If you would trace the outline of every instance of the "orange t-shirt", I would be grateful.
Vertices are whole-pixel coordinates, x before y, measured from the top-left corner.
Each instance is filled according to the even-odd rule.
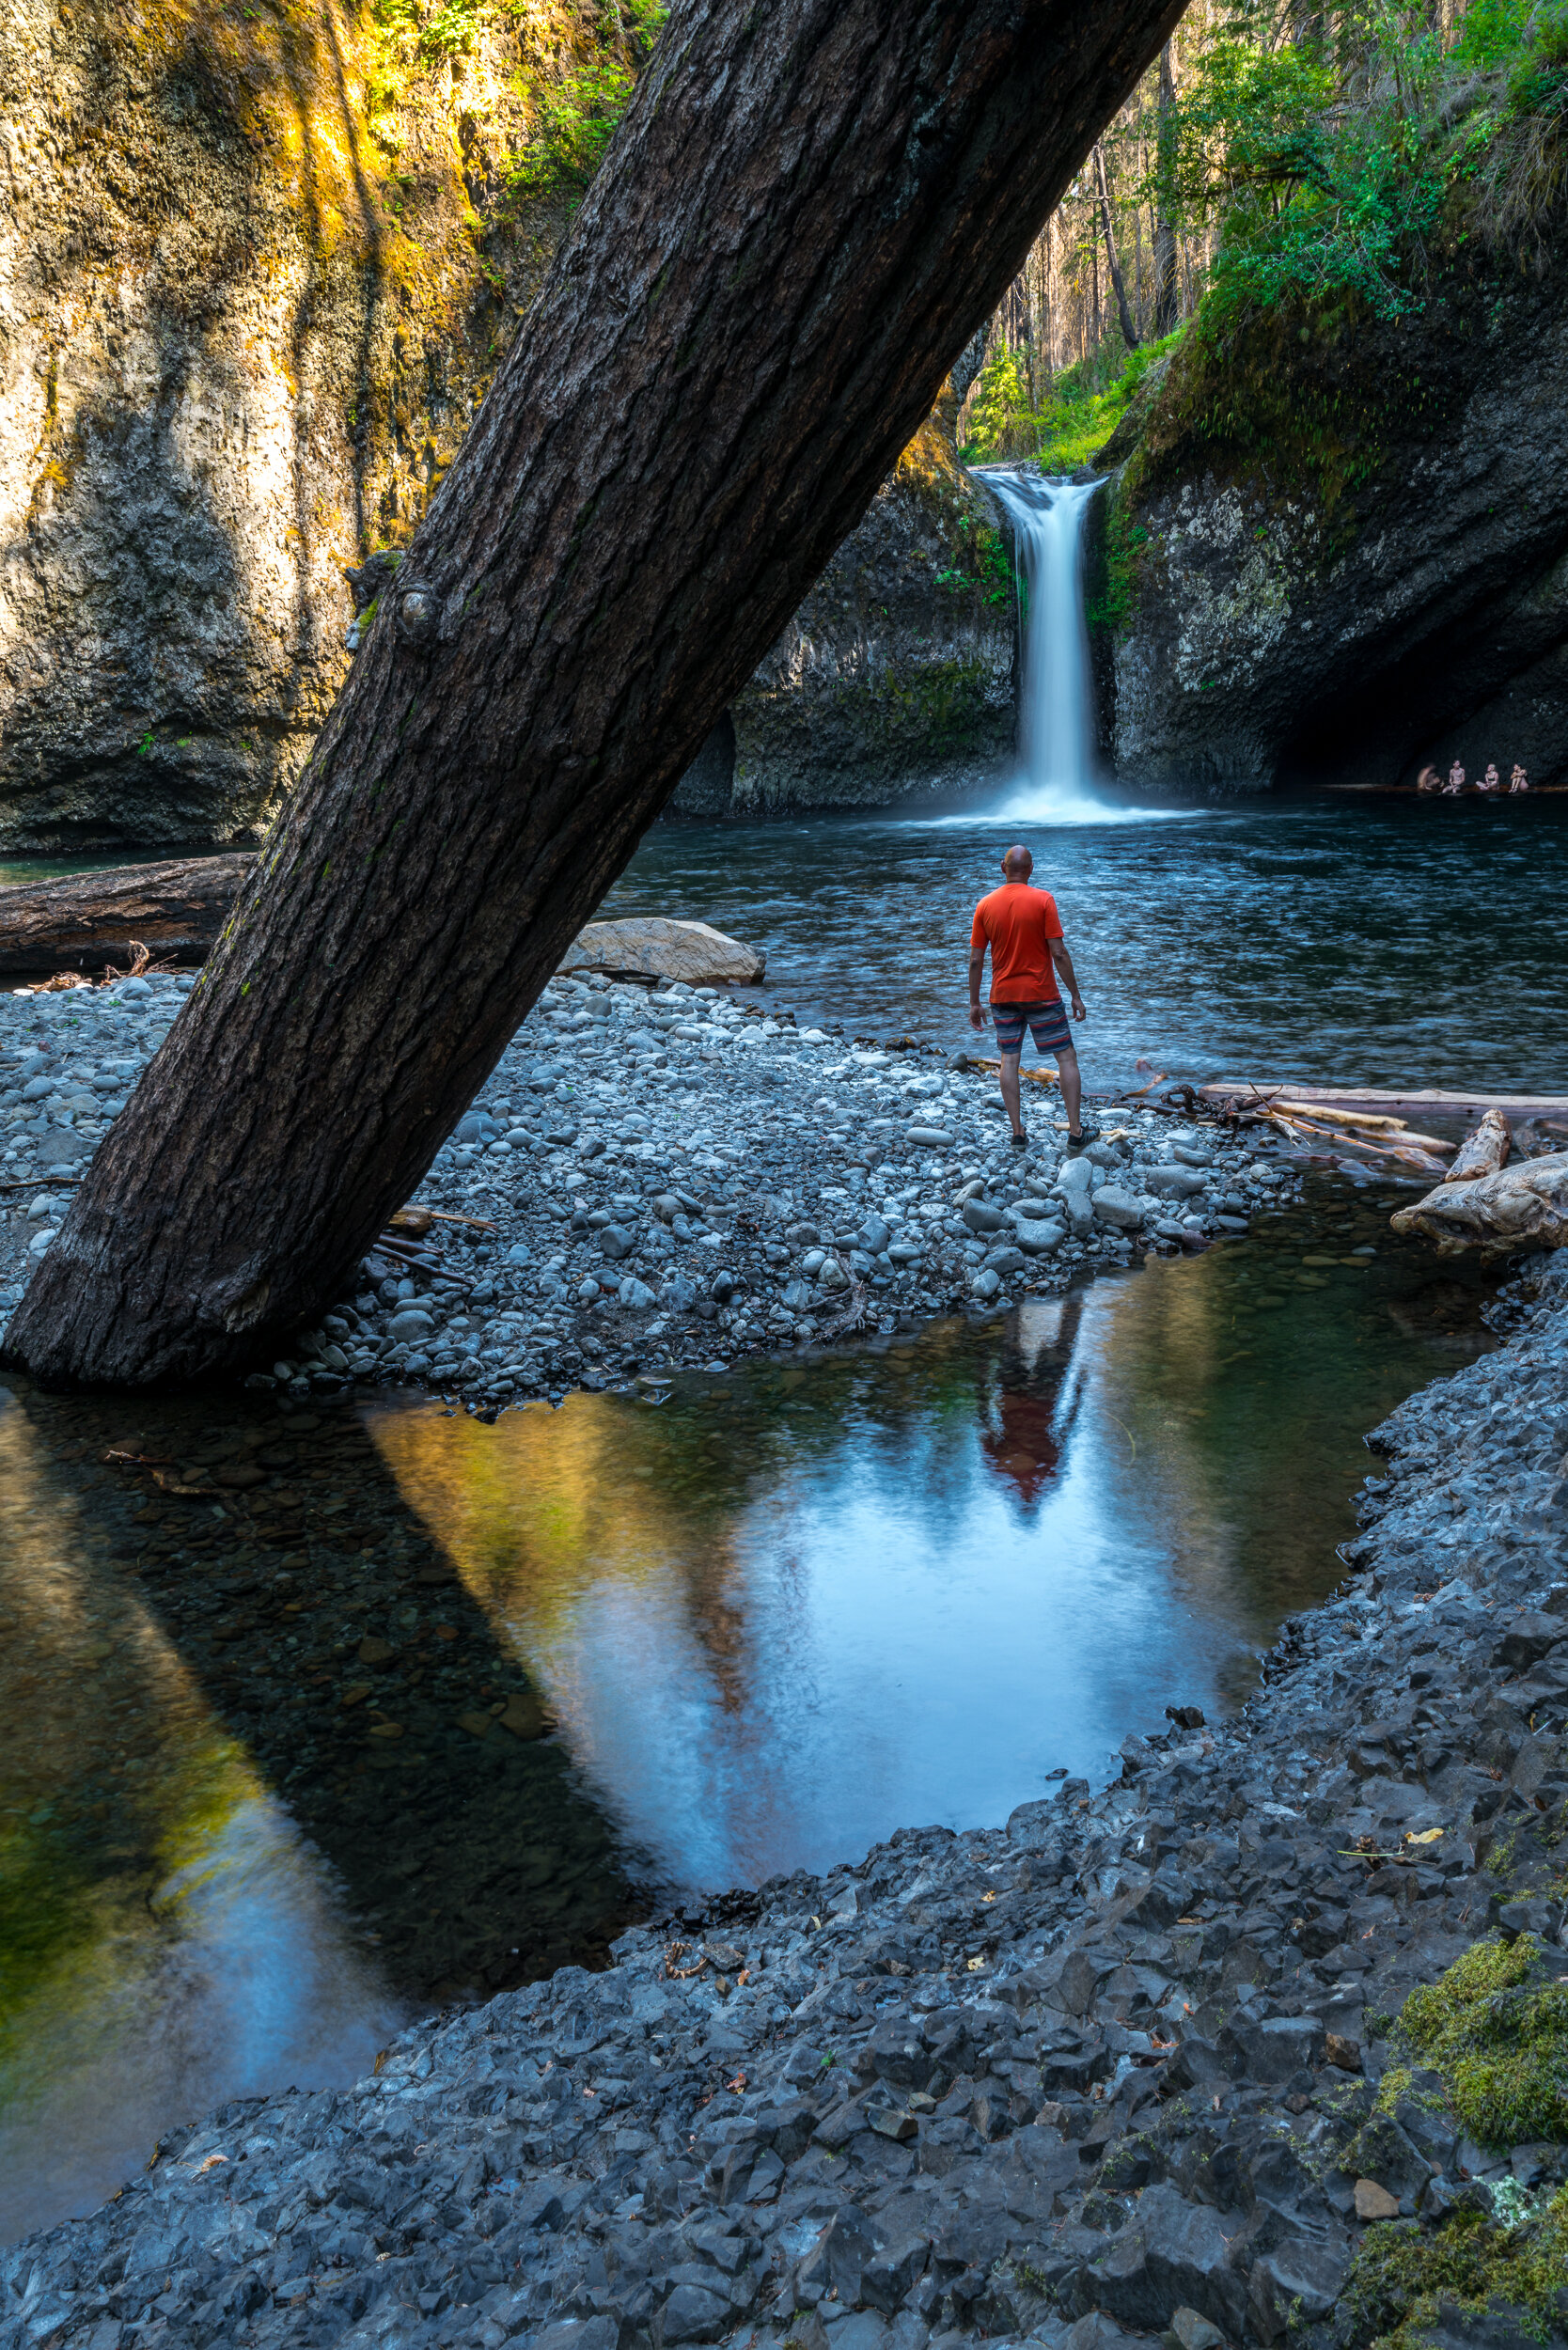
[[[991,1003],[1047,1003],[1059,997],[1047,941],[1063,937],[1062,928],[1053,895],[1026,884],[1006,884],[980,901],[973,916],[971,953],[991,948]]]

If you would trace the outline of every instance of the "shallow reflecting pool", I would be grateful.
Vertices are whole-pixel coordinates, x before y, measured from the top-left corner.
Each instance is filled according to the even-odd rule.
[[[1261,1236],[1150,1265],[974,1326],[959,1321],[843,1352],[530,1407],[487,1426],[412,1396],[301,1413],[244,1398],[120,1402],[0,1391],[0,2234],[90,2205],[143,2160],[160,2130],[239,2093],[353,2076],[414,2001],[468,1996],[572,1959],[592,1965],[654,1885],[711,1888],[855,1856],[902,1824],[995,1822],[1061,1772],[1102,1774],[1127,1731],[1157,1728],[1167,1703],[1235,1704],[1281,1617],[1334,1585],[1369,1427],[1412,1388],[1485,1345],[1480,1280],[1390,1241],[1388,1198],[1328,1183]]]

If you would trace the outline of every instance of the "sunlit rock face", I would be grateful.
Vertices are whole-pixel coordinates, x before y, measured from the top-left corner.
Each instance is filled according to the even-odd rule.
[[[1000,511],[986,488],[956,462],[952,431],[955,405],[949,394],[920,431],[678,788],[674,807],[689,815],[751,815],[797,808],[887,805],[919,792],[963,792],[995,773],[1014,748],[1015,598]]]
[[[0,63],[0,850],[254,839],[298,772],[346,668],[352,603],[344,569],[407,537],[553,253],[575,189],[538,150],[538,91],[588,40],[554,1],[489,22],[449,7],[426,26],[416,8],[239,8],[210,0],[121,10],[106,0],[17,0]]]
[[[1535,784],[1559,780],[1568,765],[1568,321],[1559,266],[1547,257],[1524,274],[1513,258],[1436,283],[1422,313],[1402,325],[1272,315],[1211,346],[1189,340],[1119,429],[1101,459],[1111,483],[1095,513],[1090,591],[1103,744],[1121,777],[1147,786],[1257,790],[1309,781],[1372,787],[1412,782],[1420,765],[1525,765]]]

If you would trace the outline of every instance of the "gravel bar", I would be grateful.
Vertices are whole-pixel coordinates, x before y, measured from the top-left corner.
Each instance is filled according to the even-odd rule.
[[[102,2210],[0,2254],[0,2343],[147,2350],[180,2345],[524,2345],[525,2350],[664,2350],[718,2342],[775,2350],[955,2350],[980,2339],[1106,2350],[1133,2339],[1185,2350],[1257,2342],[1343,2350],[1379,2339],[1497,2350],[1563,2337],[1568,2303],[1560,2186],[1568,2172],[1562,1873],[1568,1862],[1568,1264],[1545,1260],[1505,1295],[1509,1344],[1413,1397],[1370,1440],[1387,1467],[1371,1479],[1341,1594],[1289,1624],[1246,1714],[1212,1730],[1189,1708],[1125,1742],[1114,1784],[1069,1779],[991,1831],[907,1827],[855,1867],[772,1881],[625,1934],[607,1972],[575,1969],[406,2030],[353,2089],[239,2102],[160,2142],[147,2170]]]
[[[1108,1138],[1069,1158],[1058,1096],[1028,1086],[1034,1131],[1027,1152],[1011,1147],[994,1074],[930,1046],[884,1047],[795,1026],[743,991],[640,986],[590,976],[552,981],[415,1196],[440,1217],[422,1237],[370,1257],[349,1294],[250,1382],[297,1399],[358,1384],[409,1383],[438,1388],[483,1410],[576,1386],[610,1386],[651,1362],[693,1366],[799,1345],[857,1326],[886,1331],[957,1305],[985,1310],[1151,1248],[1171,1252],[1245,1230],[1252,1210],[1294,1189],[1295,1168],[1223,1132],[1137,1108],[1100,1112]],[[48,1249],[70,1196],[65,1179],[83,1167],[159,1044],[193,979],[184,976],[0,996],[0,1174],[17,1187],[0,1231],[0,1317],[18,1303],[30,1265]]]

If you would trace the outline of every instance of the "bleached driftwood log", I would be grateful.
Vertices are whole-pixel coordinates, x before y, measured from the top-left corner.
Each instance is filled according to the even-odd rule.
[[[1487,1110],[1475,1127],[1460,1145],[1445,1177],[1446,1183],[1467,1181],[1499,1171],[1508,1164],[1512,1144],[1511,1133],[1506,1120],[1497,1109]]]
[[[1473,1248],[1489,1258],[1528,1247],[1547,1248],[1568,1246],[1568,1151],[1513,1164],[1470,1181],[1444,1182],[1412,1206],[1395,1214],[1390,1221],[1396,1233],[1432,1240],[1440,1256],[1452,1256]]]

